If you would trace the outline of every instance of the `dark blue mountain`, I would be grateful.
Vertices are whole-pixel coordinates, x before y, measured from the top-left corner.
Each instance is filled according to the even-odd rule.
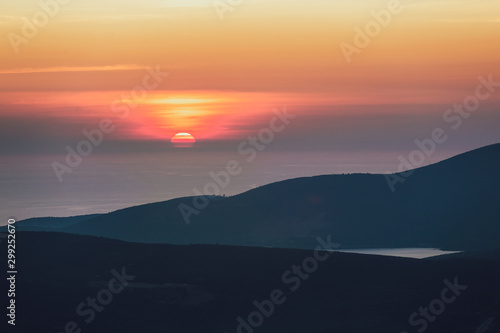
[[[433,247],[460,250],[478,250],[499,247],[500,230],[500,143],[465,153],[435,164],[414,170],[411,175],[403,174],[390,175],[391,179],[405,179],[396,184],[394,193],[388,185],[388,175],[361,174],[339,175],[330,175],[293,179],[267,185],[229,198],[211,197],[209,205],[190,217],[190,223],[186,224],[179,207],[183,205],[195,208],[192,197],[182,198],[129,208],[98,216],[56,229],[63,232],[104,237],[136,242],[182,244],[213,244],[307,248],[315,247],[317,235],[331,234],[333,239],[345,248],[396,247]]]

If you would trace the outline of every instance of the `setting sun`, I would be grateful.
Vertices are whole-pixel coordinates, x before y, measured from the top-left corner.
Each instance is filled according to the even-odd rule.
[[[177,133],[171,140],[171,142],[175,148],[188,148],[193,147],[196,141],[194,137],[191,134],[187,133]]]

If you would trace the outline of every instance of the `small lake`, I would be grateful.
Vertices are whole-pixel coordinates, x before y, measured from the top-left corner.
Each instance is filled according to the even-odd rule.
[[[377,249],[356,249],[336,250],[336,251],[348,253],[368,254],[373,255],[380,255],[402,257],[420,259],[426,258],[434,256],[441,255],[456,253],[461,251],[443,251],[438,249],[430,248],[379,248]]]

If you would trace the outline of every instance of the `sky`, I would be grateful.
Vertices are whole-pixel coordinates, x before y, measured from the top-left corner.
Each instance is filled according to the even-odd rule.
[[[285,110],[296,117],[265,146],[268,153],[286,153],[288,163],[302,163],[308,153],[328,154],[345,162],[338,170],[349,171],[345,166],[364,161],[362,167],[352,171],[382,172],[381,163],[389,171],[397,170],[398,156],[416,150],[415,141],[431,137],[433,129],[444,128],[449,140],[436,146],[436,151],[424,164],[489,144],[500,142],[500,88],[489,95],[472,114],[459,120],[444,117],[448,109],[474,95],[482,77],[500,83],[500,3],[496,0],[429,1],[331,0],[290,1],[272,0],[215,1],[209,0],[77,0],[51,1],[5,0],[0,5],[0,123],[0,153],[3,188],[13,187],[12,179],[25,179],[26,165],[42,165],[50,170],[52,161],[63,161],[67,146],[74,147],[86,137],[81,133],[99,128],[102,121],[110,121],[113,130],[103,134],[103,140],[91,153],[112,162],[115,156],[148,152],[177,156],[191,154],[196,164],[211,165],[210,159],[225,160],[219,155],[237,151],[238,145],[268,126],[278,110]],[[175,147],[170,140],[176,133],[190,133],[196,140],[194,147]],[[297,176],[326,171],[316,169],[308,160],[308,166],[289,175]],[[1,198],[8,201],[9,193],[4,189]],[[20,193],[15,202],[23,201]]]

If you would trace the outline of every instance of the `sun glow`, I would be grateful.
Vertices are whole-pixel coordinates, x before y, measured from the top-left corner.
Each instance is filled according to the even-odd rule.
[[[193,147],[196,141],[194,137],[191,134],[187,133],[177,133],[171,140],[171,142],[175,148],[188,148]]]
[[[197,104],[206,103],[210,103],[219,101],[218,99],[198,98],[168,98],[166,99],[160,99],[152,100],[148,103],[155,104],[167,104],[184,105]]]

